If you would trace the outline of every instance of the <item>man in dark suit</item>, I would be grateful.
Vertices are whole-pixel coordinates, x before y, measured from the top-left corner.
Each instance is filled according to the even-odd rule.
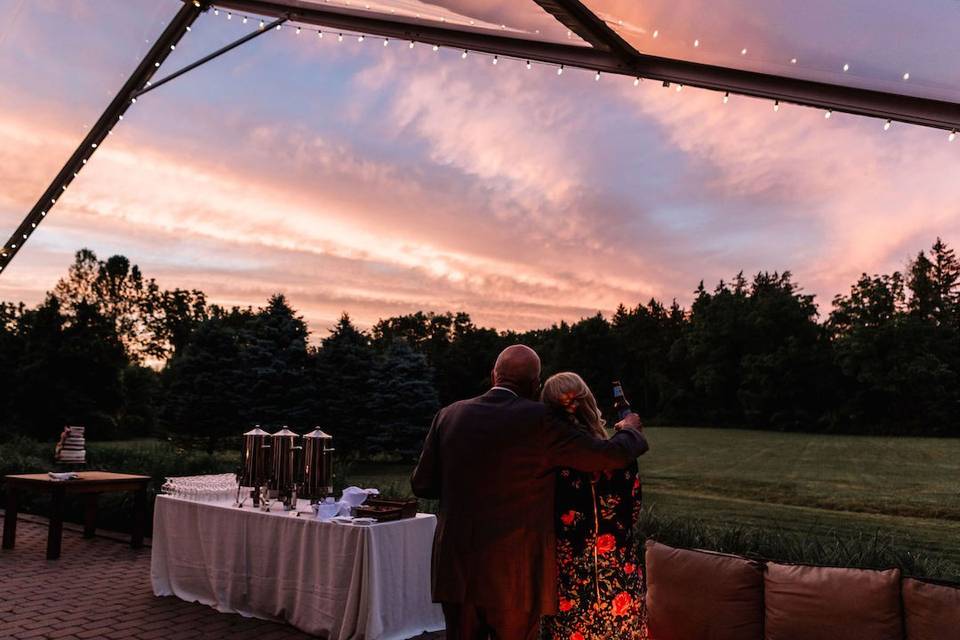
[[[500,353],[492,374],[493,388],[483,395],[444,407],[434,419],[410,482],[416,496],[440,501],[432,564],[432,598],[443,605],[448,640],[535,640],[540,617],[557,612],[557,576],[554,525],[554,470],[560,467],[597,471],[623,467],[649,448],[636,414],[618,424],[619,432],[606,441],[561,422],[549,420],[545,406],[536,400],[540,386],[540,361],[535,351],[522,345],[514,345]]]

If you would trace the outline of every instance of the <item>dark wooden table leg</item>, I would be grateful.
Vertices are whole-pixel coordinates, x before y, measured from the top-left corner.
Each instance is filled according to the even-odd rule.
[[[64,509],[65,495],[65,491],[63,487],[53,487],[52,494],[47,545],[47,560],[54,560],[59,558],[61,552],[62,532]]]
[[[91,538],[95,537],[97,505],[98,494],[94,493],[90,493],[84,495],[84,502],[85,506],[84,513],[84,530],[83,534],[84,538]]]
[[[15,545],[18,508],[18,498],[16,488],[8,484],[6,488],[6,500],[4,522],[2,544],[2,549],[13,549]]]
[[[134,492],[134,515],[131,536],[131,548],[139,548],[143,546],[144,533],[146,516],[146,487]]]

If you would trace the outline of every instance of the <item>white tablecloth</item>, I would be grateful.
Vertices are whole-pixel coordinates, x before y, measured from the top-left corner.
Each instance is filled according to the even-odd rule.
[[[159,596],[174,595],[182,599],[206,604],[220,611],[261,618],[287,621],[301,630],[335,640],[401,640],[444,628],[441,608],[430,601],[430,556],[436,516],[421,514],[413,519],[363,526],[318,521],[305,515],[297,517],[281,512],[265,513],[250,507],[239,509],[229,503],[193,502],[167,496],[158,496],[154,513],[151,576],[154,593]]]

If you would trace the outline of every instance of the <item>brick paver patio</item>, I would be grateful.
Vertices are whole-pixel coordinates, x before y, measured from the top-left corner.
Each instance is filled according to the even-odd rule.
[[[62,556],[58,561],[45,560],[46,524],[22,517],[18,522],[16,549],[0,551],[0,637],[4,640],[154,640],[192,640],[228,638],[232,640],[306,640],[314,637],[286,625],[218,612],[204,605],[184,602],[174,597],[154,597],[150,583],[150,548],[132,550],[125,542],[99,537],[84,540],[79,529],[65,527]],[[440,640],[444,634],[421,635],[417,640]]]

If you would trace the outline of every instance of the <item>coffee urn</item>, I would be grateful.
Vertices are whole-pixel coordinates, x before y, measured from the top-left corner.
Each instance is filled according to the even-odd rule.
[[[254,508],[259,508],[261,495],[271,476],[271,453],[270,434],[263,430],[257,424],[255,428],[243,434],[240,472],[238,476],[238,483],[237,506],[242,508],[247,496],[241,497],[242,487],[249,487]]]
[[[284,426],[282,429],[271,436],[272,460],[272,477],[270,485],[270,497],[280,500],[283,504],[285,510],[296,510],[299,468],[297,454],[302,451],[302,446],[297,446],[296,441],[300,436]]]
[[[332,446],[332,437],[318,428],[316,428],[303,436],[303,461],[304,475],[299,496],[310,500],[311,504],[316,504],[333,493],[332,478],[333,450]]]

